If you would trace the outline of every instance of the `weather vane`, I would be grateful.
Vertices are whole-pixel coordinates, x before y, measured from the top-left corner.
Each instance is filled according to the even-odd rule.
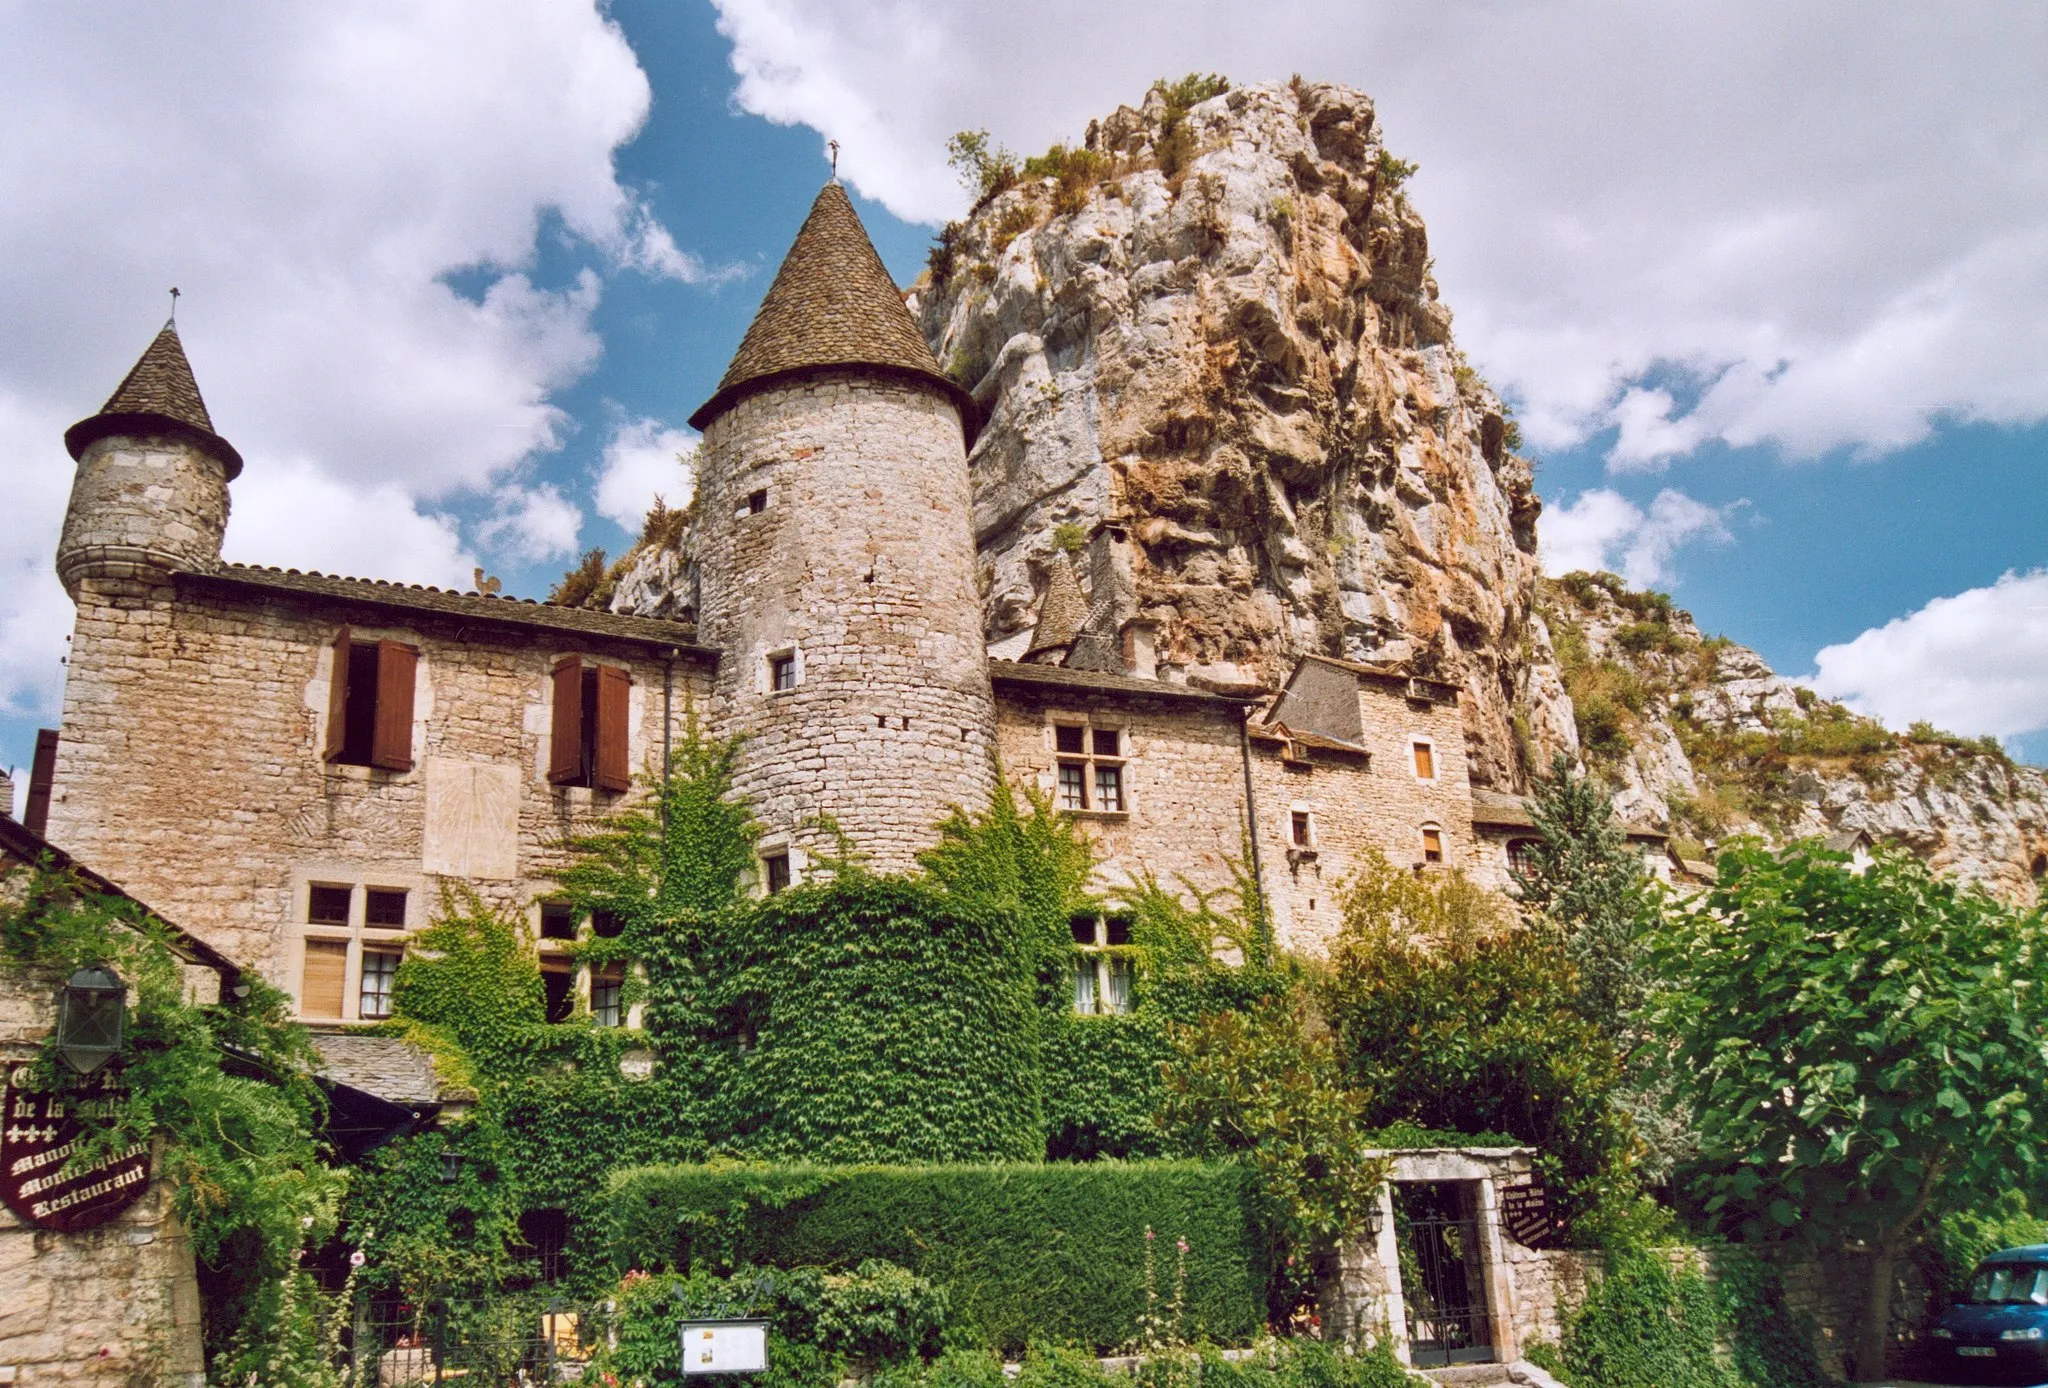
[[[832,176],[836,181],[836,174],[837,160],[840,148],[839,142],[835,140],[828,140],[828,147],[830,154]]]
[[[170,288],[169,292],[171,299],[171,305],[170,320],[174,325],[175,321],[176,305],[181,292],[176,286]]]

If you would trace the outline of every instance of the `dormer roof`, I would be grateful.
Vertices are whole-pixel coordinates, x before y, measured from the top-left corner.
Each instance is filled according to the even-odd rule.
[[[1080,634],[1090,613],[1071,560],[1063,555],[1053,561],[1030,645],[1025,654],[1025,661],[1048,651],[1067,652]]]
[[[831,369],[860,368],[926,382],[943,391],[959,409],[964,429],[972,418],[973,404],[966,392],[940,369],[840,184],[834,180],[823,187],[713,396],[690,417],[690,424],[700,430],[742,397],[795,378]]]
[[[97,413],[71,426],[64,435],[67,449],[76,461],[90,444],[103,437],[126,433],[174,434],[183,437],[224,464],[227,479],[232,480],[243,470],[240,454],[215,431],[174,324],[166,324]]]

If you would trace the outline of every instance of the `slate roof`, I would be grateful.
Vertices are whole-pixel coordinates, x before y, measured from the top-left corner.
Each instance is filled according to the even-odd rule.
[[[437,1104],[447,1099],[469,1099],[475,1097],[466,1090],[450,1089],[441,1082],[429,1052],[399,1036],[341,1032],[315,1033],[312,1039],[323,1060],[323,1074],[328,1078],[390,1102],[403,1105]]]
[[[113,434],[141,430],[179,433],[222,462],[230,481],[242,472],[242,459],[236,450],[216,434],[174,325],[167,323],[98,412],[68,428],[64,442],[75,461],[93,441]]]
[[[1071,647],[1089,616],[1089,610],[1071,561],[1063,556],[1053,562],[1030,645],[1025,654],[1026,659],[1049,650],[1063,650]]]
[[[1215,694],[1188,686],[1118,674],[996,660],[990,661],[990,678],[995,685],[1027,686],[1052,690],[1069,690],[1083,694],[1162,699],[1210,705],[1234,711],[1260,700]]]
[[[179,571],[176,583],[201,591],[224,591],[232,595],[273,594],[324,598],[526,629],[569,633],[677,650],[685,657],[716,662],[716,651],[695,644],[695,628],[684,623],[422,586],[229,563],[217,569]]]
[[[689,418],[698,430],[742,397],[790,379],[830,368],[866,367],[935,384],[956,402],[965,427],[974,413],[970,397],[940,369],[842,188],[835,179],[823,187],[713,396]]]
[[[1479,825],[1534,828],[1534,823],[1527,802],[1523,797],[1474,786],[1471,791],[1474,824]]]
[[[1301,658],[1305,661],[1313,661],[1345,670],[1373,682],[1380,687],[1400,692],[1412,691],[1436,702],[1456,702],[1459,692],[1457,685],[1424,677],[1408,675],[1398,668],[1357,662],[1310,652]]]

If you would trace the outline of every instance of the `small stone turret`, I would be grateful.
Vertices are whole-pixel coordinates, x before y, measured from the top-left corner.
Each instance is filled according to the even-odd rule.
[[[745,736],[734,783],[767,828],[763,854],[789,849],[796,870],[807,847],[831,844],[820,824],[828,816],[878,868],[908,868],[952,804],[980,808],[994,787],[994,706],[983,637],[964,439],[972,404],[933,359],[839,184],[822,190],[717,392],[690,420],[705,433],[700,449],[695,544],[700,577],[699,639],[722,650],[716,694],[721,725]]]
[[[167,323],[99,412],[71,426],[64,440],[78,466],[56,558],[58,575],[75,601],[85,580],[149,583],[175,569],[210,569],[218,564],[229,508],[228,483],[242,471],[241,455],[215,432],[174,326]]]

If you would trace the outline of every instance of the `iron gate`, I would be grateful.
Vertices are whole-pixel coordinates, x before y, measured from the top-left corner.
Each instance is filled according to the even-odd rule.
[[[1473,1183],[1466,1182],[1402,1183],[1395,1187],[1402,1287],[1411,1360],[1418,1369],[1494,1360]]]
[[[400,1388],[457,1381],[467,1388],[536,1388],[579,1378],[583,1367],[576,1318],[557,1303],[538,1313],[505,1313],[511,1309],[454,1305],[439,1299],[420,1309],[384,1299],[359,1301],[346,1345],[348,1388]]]

